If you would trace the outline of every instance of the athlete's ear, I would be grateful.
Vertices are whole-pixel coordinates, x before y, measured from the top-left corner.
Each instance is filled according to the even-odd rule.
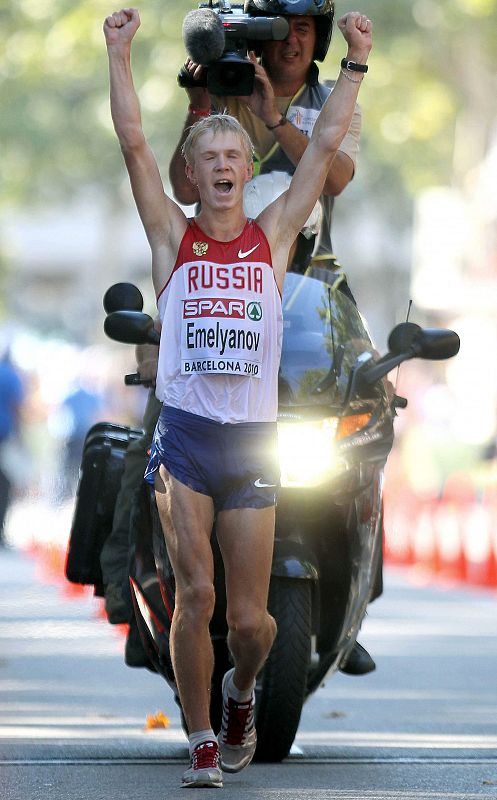
[[[247,164],[247,168],[246,175],[247,175],[246,180],[249,181],[253,178],[254,168],[254,164],[252,160]]]
[[[193,185],[197,185],[197,181],[195,177],[194,170],[189,164],[185,164],[185,173],[188,179]]]

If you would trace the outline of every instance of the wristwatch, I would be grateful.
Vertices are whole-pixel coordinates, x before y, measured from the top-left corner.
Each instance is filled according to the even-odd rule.
[[[356,62],[348,60],[344,57],[341,61],[341,68],[357,72],[366,73],[368,70],[368,65],[364,64],[360,64]]]

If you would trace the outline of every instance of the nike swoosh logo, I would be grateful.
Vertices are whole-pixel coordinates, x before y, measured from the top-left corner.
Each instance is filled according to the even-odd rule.
[[[240,249],[238,252],[238,258],[242,259],[245,258],[253,252],[258,248],[260,243],[257,243],[256,245],[247,251],[243,253]]]
[[[276,484],[271,484],[263,483],[262,484],[261,479],[258,479],[254,481],[254,486],[258,488],[276,488]]]

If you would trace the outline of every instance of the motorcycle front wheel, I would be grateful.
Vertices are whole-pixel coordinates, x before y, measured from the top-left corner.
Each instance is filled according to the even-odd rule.
[[[292,579],[273,577],[271,581],[268,606],[270,612],[277,622],[278,630],[276,638],[263,670],[257,679],[256,692],[256,719],[257,739],[256,760],[266,762],[279,762],[288,755],[296,735],[306,694],[306,688],[311,652],[311,612],[312,590],[310,582],[304,579]]]

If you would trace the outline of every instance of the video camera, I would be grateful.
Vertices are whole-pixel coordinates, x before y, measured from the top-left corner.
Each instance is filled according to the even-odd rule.
[[[246,58],[255,41],[282,40],[288,35],[288,21],[283,17],[252,16],[244,12],[244,5],[232,5],[226,0],[219,0],[215,9],[211,0],[209,3],[200,3],[198,9],[190,12],[185,18],[183,25],[183,38],[187,52],[192,61],[204,67],[203,74],[199,80],[193,80],[184,66],[178,76],[178,84],[184,88],[202,86],[207,88],[211,94],[224,96],[233,95],[249,95],[253,93],[255,70],[254,65]]]

